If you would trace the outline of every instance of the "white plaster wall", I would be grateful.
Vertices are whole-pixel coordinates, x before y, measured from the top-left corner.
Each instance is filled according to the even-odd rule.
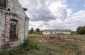
[[[60,33],[67,34],[71,34],[71,32],[41,32],[45,35],[50,34],[56,34]]]
[[[50,32],[41,32],[45,35],[52,34]]]
[[[60,33],[67,34],[71,34],[71,32],[56,32],[56,34]]]

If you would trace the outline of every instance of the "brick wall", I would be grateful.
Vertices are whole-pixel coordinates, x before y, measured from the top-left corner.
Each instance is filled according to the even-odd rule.
[[[3,43],[10,42],[8,43],[12,46],[10,47],[16,46],[22,43],[23,43],[24,38],[28,36],[28,23],[29,19],[25,17],[27,17],[27,16],[19,3],[18,0],[8,0],[7,7],[4,11],[4,9],[0,9],[0,47]],[[9,39],[10,29],[10,19],[14,19],[18,21],[18,26],[17,30],[18,34],[18,40],[12,42],[11,43]],[[10,9],[10,11],[6,10],[9,9]]]

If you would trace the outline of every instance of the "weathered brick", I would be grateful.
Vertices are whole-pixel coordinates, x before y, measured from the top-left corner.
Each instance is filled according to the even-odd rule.
[[[11,19],[14,19],[18,21],[17,26],[17,32],[16,30],[18,39],[14,41],[12,42],[14,43],[10,42],[13,43],[9,45],[13,46],[11,47],[16,46],[22,43],[23,43],[24,37],[27,37],[28,35],[28,22],[29,20],[30,19],[26,18],[27,16],[25,12],[19,3],[18,0],[8,0],[8,3],[6,4],[8,4],[6,8],[4,9],[0,9],[0,47],[3,43],[4,45],[4,42],[8,42],[9,44],[10,40],[10,27]],[[6,10],[9,9],[10,9],[10,11]],[[27,21],[26,19],[27,19],[28,19]]]

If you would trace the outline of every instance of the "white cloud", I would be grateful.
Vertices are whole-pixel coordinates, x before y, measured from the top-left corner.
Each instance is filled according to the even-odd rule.
[[[77,30],[75,29],[79,26],[81,26],[85,25],[85,17],[84,13],[85,15],[85,10],[82,10],[78,12],[73,14],[69,19],[68,17],[65,21],[66,26],[67,24],[67,28],[71,28],[73,30]]]
[[[44,23],[43,21],[34,22],[30,21],[30,28],[34,28],[32,27],[36,28],[41,27],[45,24]]]
[[[23,7],[27,7],[28,5],[29,0],[19,0],[19,1]]]
[[[67,14],[63,14],[68,12],[66,12],[66,9],[65,8],[66,5],[62,4],[66,2],[66,0],[22,0],[22,1],[21,0],[19,0],[21,2],[22,6],[27,7],[28,8],[27,14],[28,14],[29,18],[31,18],[31,20],[33,20],[33,21],[49,21],[49,20],[54,20],[57,17],[58,18],[59,17],[59,18],[65,18]],[[50,8],[52,8],[53,10],[50,11],[49,6],[50,6]],[[54,14],[57,14],[55,18]],[[56,8],[57,10],[55,10]],[[30,15],[29,15],[30,12]],[[55,6],[57,6],[55,7]],[[23,1],[24,1],[24,2]],[[53,7],[52,6],[53,6]],[[54,8],[54,9],[53,8]],[[53,10],[54,10],[54,11]],[[53,12],[52,11],[53,11]],[[56,11],[56,12],[55,11]],[[61,12],[60,11],[61,11]],[[55,13],[54,12],[55,12]],[[60,12],[60,13],[59,12]],[[53,13],[53,14],[52,14]]]
[[[51,4],[50,4],[49,8],[53,15],[57,17],[55,18],[65,19],[67,15],[67,10],[66,7],[68,6],[60,2],[55,2]]]
[[[42,29],[72,29],[72,30],[76,30],[76,29],[78,26],[82,26],[85,25],[85,15],[84,15],[85,14],[85,10],[80,11],[72,15],[70,18],[65,19],[65,21],[62,21],[61,19],[51,20],[52,21],[46,22],[47,24],[45,24],[45,22],[35,22],[35,24],[33,25],[34,28],[36,26]],[[39,25],[42,25],[41,27]],[[43,23],[41,24],[41,23]],[[38,23],[39,23],[39,24]],[[38,25],[37,25],[38,24]]]
[[[67,17],[70,17],[73,13],[73,9],[69,9],[68,7],[67,12]]]
[[[75,29],[79,26],[85,25],[85,10],[81,10],[75,13],[73,13],[73,9],[69,9],[68,6],[68,4],[66,4],[66,0],[21,0],[23,1],[20,0],[21,3],[23,7],[29,8],[28,9],[28,11],[26,13],[28,14],[28,18],[29,17],[33,20],[35,21],[30,21],[30,28],[34,28],[37,29],[35,28],[46,29],[64,29],[64,28],[68,29],[77,30]]]

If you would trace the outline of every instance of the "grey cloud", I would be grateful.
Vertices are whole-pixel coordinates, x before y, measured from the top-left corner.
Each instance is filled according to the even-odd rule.
[[[56,19],[50,12],[45,9],[41,8],[43,9],[41,9],[36,12],[35,10],[32,14],[31,12],[32,16],[32,19],[30,20],[35,21],[42,21],[40,20],[44,21],[48,21],[51,20]]]
[[[49,26],[54,28],[52,29],[65,29],[66,25],[62,23],[58,23],[54,25],[51,25]]]
[[[21,0],[19,0],[21,3],[23,7],[26,7],[28,10],[27,13],[30,13],[31,16],[29,16],[29,14],[28,14],[28,16],[30,18],[31,21],[50,21],[50,20],[53,20],[57,18],[51,12],[48,7],[51,3],[58,2],[58,1],[61,1],[64,2],[65,0],[23,0],[21,1]],[[61,16],[60,18],[62,18]],[[23,1],[23,2],[22,2]],[[62,12],[61,12],[62,13]]]
[[[62,22],[62,23],[55,23],[51,25],[51,23],[49,24],[48,21],[50,21],[50,20],[55,20],[57,18],[50,12],[50,10],[48,9],[48,7],[50,4],[51,3],[55,1],[56,2],[57,0],[22,0],[22,1],[20,0],[22,2],[23,7],[26,7],[29,10],[27,12],[30,13],[31,16],[30,19],[32,22],[30,22],[30,27],[32,27],[35,28],[36,26],[42,28],[45,26],[49,27],[49,28],[53,28],[53,29],[64,29],[64,28],[67,28],[67,29],[70,28],[70,29],[75,30],[79,25],[84,25],[85,23],[84,21],[81,20],[81,21],[80,20],[77,21],[76,19],[74,20],[74,18],[71,17],[73,19],[73,21],[70,20],[70,18],[68,18],[69,19],[69,21],[67,20],[67,23]],[[60,18],[67,18],[66,16],[67,16],[67,12],[66,12],[66,9],[62,9],[61,7],[59,10],[61,11],[59,11],[61,15]],[[44,24],[36,25],[36,24],[39,24],[39,23],[37,23],[38,21],[44,21],[44,22],[42,22]],[[23,2],[23,1],[27,1],[27,2]],[[35,23],[32,23],[32,22],[35,22]],[[58,22],[57,20],[56,22]],[[80,15],[80,14],[79,14]],[[77,16],[78,16],[78,15]],[[29,17],[29,16],[28,16]],[[57,16],[58,17],[58,16]],[[78,18],[78,17],[77,17]],[[84,19],[84,18],[83,19]],[[76,21],[75,20],[76,20]],[[55,21],[54,21],[55,22]],[[69,22],[70,21],[70,22]],[[41,22],[40,23],[41,23]]]
[[[31,14],[31,21],[47,21],[51,20],[56,19],[55,17],[49,10],[45,0],[29,0],[30,3],[29,4],[28,12]],[[32,5],[30,5],[31,2]]]

